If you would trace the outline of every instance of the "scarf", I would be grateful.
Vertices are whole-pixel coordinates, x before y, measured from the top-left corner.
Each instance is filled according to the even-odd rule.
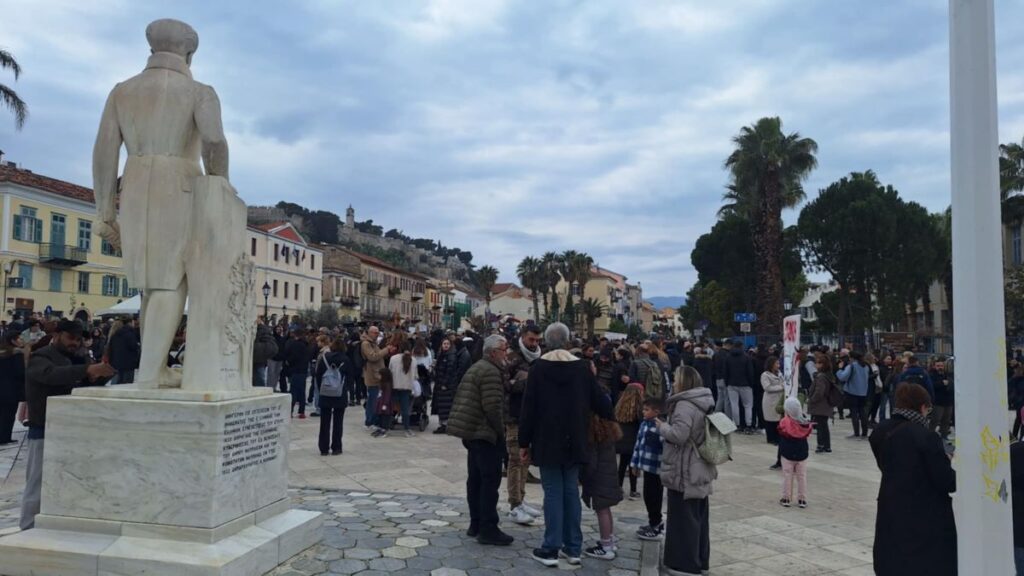
[[[539,348],[535,351],[531,351],[525,346],[520,338],[518,342],[520,350],[524,358],[528,364],[532,364],[535,361],[541,357],[541,349]]]
[[[926,428],[929,428],[929,422],[928,417],[923,415],[918,411],[903,409],[893,409],[893,415],[898,415],[910,421],[918,424]]]

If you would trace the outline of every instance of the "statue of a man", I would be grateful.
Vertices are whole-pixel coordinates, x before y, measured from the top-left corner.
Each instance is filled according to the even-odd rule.
[[[186,265],[192,234],[195,177],[203,175],[200,156],[207,175],[228,177],[228,148],[223,132],[219,99],[213,89],[192,79],[189,65],[198,45],[198,35],[192,27],[178,20],[165,19],[152,22],[145,31],[152,52],[145,69],[139,74],[117,85],[107,99],[94,149],[93,160],[94,189],[100,225],[99,234],[109,242],[122,248],[124,266],[130,282],[142,291],[142,353],[136,380],[140,388],[155,388],[174,379],[167,373],[166,359],[184,310],[188,288]],[[117,175],[121,144],[127,149],[128,158],[120,183]],[[120,191],[120,220],[118,216],[117,191]]]

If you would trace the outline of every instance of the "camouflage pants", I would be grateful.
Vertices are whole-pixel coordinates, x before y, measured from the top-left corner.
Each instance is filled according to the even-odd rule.
[[[521,461],[518,440],[518,424],[506,424],[506,440],[509,459],[508,463],[507,482],[508,501],[511,509],[518,507],[523,501],[525,497],[525,488],[527,481],[529,466]]]

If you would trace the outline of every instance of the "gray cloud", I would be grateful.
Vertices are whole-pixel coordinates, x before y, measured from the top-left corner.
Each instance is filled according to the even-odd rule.
[[[786,128],[817,139],[821,147],[819,167],[806,185],[809,195],[852,170],[872,169],[907,197],[938,211],[948,205],[948,82],[946,5],[929,0],[853,3],[746,0],[713,4],[694,0],[513,2],[500,0],[424,0],[404,3],[274,2],[197,2],[177,2],[171,15],[194,24],[202,37],[194,68],[197,79],[214,85],[221,97],[231,144],[234,182],[249,203],[284,199],[340,212],[351,202],[360,217],[472,251],[480,264],[494,264],[509,281],[521,256],[571,248],[589,252],[604,266],[641,281],[650,295],[682,294],[696,278],[688,258],[695,239],[712,226],[727,176],[721,165],[739,128],[764,115],[782,115]],[[37,171],[88,185],[90,149],[103,100],[114,83],[140,70],[148,51],[142,32],[149,20],[169,15],[163,6],[115,0],[78,1],[12,1],[0,23],[0,42],[17,56],[26,72],[15,86],[32,106],[32,117],[22,133],[0,114],[0,143],[10,157]],[[1024,18],[1024,7],[1001,2],[997,21],[1003,142],[1024,136],[1024,49],[1012,24]]]

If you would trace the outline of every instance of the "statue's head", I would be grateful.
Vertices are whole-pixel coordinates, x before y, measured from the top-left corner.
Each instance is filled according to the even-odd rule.
[[[194,29],[186,23],[172,19],[161,19],[148,24],[146,31],[146,37],[152,53],[165,52],[176,54],[184,58],[189,65],[191,60],[198,46],[198,35]]]

